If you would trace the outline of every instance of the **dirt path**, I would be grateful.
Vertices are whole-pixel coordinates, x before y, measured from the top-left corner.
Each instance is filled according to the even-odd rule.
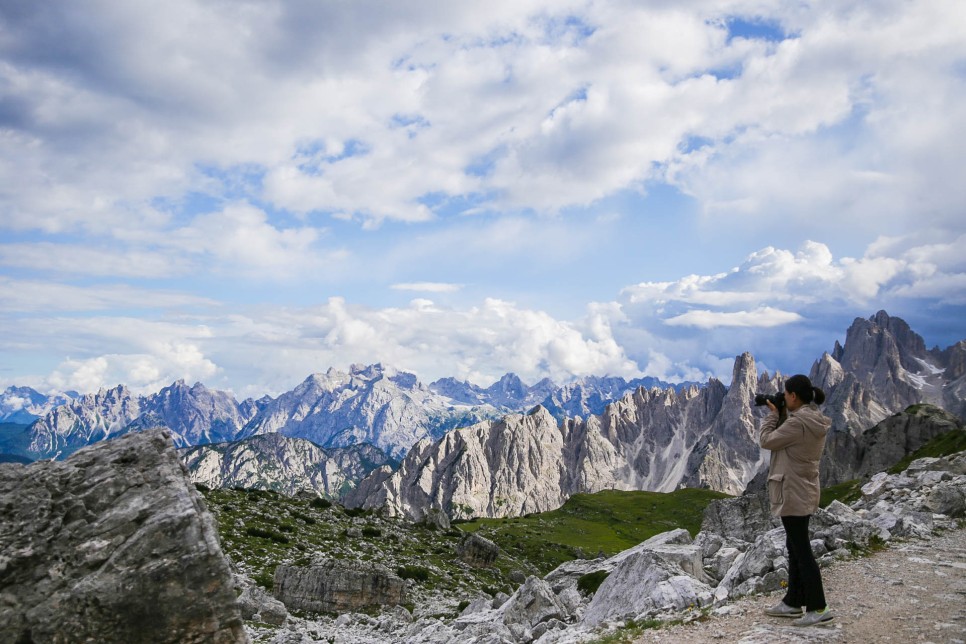
[[[867,557],[836,562],[822,571],[828,601],[837,617],[830,625],[807,628],[791,627],[787,619],[766,617],[762,610],[781,599],[781,592],[766,596],[742,598],[719,609],[706,620],[645,632],[636,642],[657,642],[688,643],[719,642],[747,644],[818,642],[865,643],[966,643],[966,529],[957,529],[927,539],[894,544],[888,549]]]

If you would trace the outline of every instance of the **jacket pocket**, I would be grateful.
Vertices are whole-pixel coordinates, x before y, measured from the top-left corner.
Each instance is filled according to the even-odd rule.
[[[769,476],[768,481],[768,491],[771,504],[776,505],[781,505],[783,502],[783,484],[784,474],[774,474]]]

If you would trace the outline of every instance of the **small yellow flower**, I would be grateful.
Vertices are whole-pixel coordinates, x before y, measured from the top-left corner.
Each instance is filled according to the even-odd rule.
[[[781,580],[780,583],[780,587],[784,589],[785,587],[786,589],[788,585],[787,581],[783,580]]]

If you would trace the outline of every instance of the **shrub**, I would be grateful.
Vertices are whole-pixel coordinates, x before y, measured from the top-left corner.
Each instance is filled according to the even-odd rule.
[[[604,580],[608,577],[609,573],[603,570],[599,570],[581,576],[577,581],[577,588],[582,592],[589,595],[596,592]]]
[[[274,575],[266,569],[251,578],[260,586],[270,591],[273,589],[274,583]]]
[[[378,528],[370,526],[366,526],[362,528],[362,532],[363,536],[368,537],[379,537],[382,535],[382,531]]]
[[[469,607],[470,601],[468,600],[463,600],[458,603],[457,608],[456,610],[457,614],[461,614],[465,608]]]
[[[268,539],[279,543],[288,544],[290,539],[282,534],[256,527],[248,527],[246,530],[246,534],[253,537]]]
[[[356,517],[363,516],[367,514],[367,510],[363,508],[345,508],[344,511],[347,516],[352,517]]]
[[[418,581],[426,581],[429,577],[430,573],[428,569],[422,566],[411,565],[407,566],[402,566],[398,567],[396,572],[401,579],[412,579]]]
[[[207,486],[201,483],[196,483],[195,486],[197,490],[203,493],[210,492],[210,488]]]
[[[321,509],[326,509],[331,507],[332,503],[327,499],[319,497],[311,500],[309,505],[314,508]]]
[[[290,510],[291,516],[302,521],[308,525],[313,525],[317,523],[313,517],[306,515],[300,512],[294,510]]]

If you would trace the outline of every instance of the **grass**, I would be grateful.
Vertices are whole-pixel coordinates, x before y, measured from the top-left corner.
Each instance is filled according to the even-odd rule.
[[[861,479],[854,479],[821,489],[820,498],[820,506],[824,508],[836,500],[848,505],[860,499],[861,497],[861,487],[865,482]]]
[[[707,621],[709,609],[706,608],[692,614],[685,618],[677,618],[668,620],[652,619],[630,620],[622,627],[613,633],[609,633],[591,641],[594,644],[632,644],[638,641],[645,631],[658,629],[699,621]]]
[[[500,566],[484,569],[473,569],[459,560],[455,550],[465,534],[460,530],[432,531],[418,525],[368,512],[348,511],[337,503],[324,504],[259,490],[216,489],[202,492],[217,522],[222,549],[237,567],[261,586],[271,590],[276,567],[281,564],[305,566],[320,558],[370,562],[384,567],[416,582],[412,589],[416,605],[435,603],[429,600],[441,594],[455,607],[459,601],[484,596],[484,589],[513,592],[508,573],[514,569],[527,569],[527,562],[505,555]],[[356,527],[363,516],[365,523],[356,538],[346,536],[347,528]]]
[[[849,542],[846,547],[850,552],[853,557],[866,557],[882,551],[888,548],[888,544],[883,539],[877,535],[872,535],[867,544],[861,544],[853,542]]]
[[[373,562],[412,580],[411,598],[415,606],[440,605],[451,614],[461,602],[502,592],[512,594],[518,584],[510,580],[515,573],[545,575],[562,562],[578,558],[594,558],[599,551],[611,556],[655,535],[681,526],[697,534],[705,505],[726,495],[706,490],[680,490],[669,494],[614,491],[576,495],[558,510],[515,518],[482,520],[461,523],[446,531],[369,512],[348,511],[336,503],[327,505],[262,490],[216,489],[202,491],[217,523],[223,550],[239,569],[265,588],[271,589],[276,566],[283,564],[306,566],[319,558]],[[462,562],[455,552],[467,532],[476,532],[496,542],[502,549],[493,567],[474,568]],[[590,575],[581,582],[592,593],[603,579],[604,575]],[[362,537],[348,537],[345,529],[356,526],[364,516]]]
[[[919,458],[930,457],[940,457],[966,450],[966,430],[960,429],[955,429],[934,438],[887,470],[891,474],[899,473],[905,470],[911,462]]]
[[[722,493],[700,489],[684,489],[669,493],[607,490],[593,494],[576,494],[559,509],[523,517],[499,519],[479,519],[461,523],[457,527],[470,532],[478,532],[507,551],[529,562],[544,576],[563,562],[578,558],[594,558],[600,553],[610,556],[633,546],[657,534],[677,528],[685,528],[693,535],[699,532],[704,509],[711,501],[729,496]]]

